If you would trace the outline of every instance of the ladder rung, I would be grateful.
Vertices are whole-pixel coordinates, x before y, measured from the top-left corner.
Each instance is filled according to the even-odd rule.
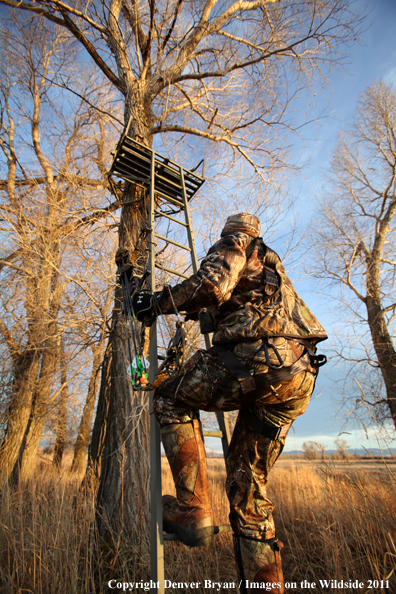
[[[181,221],[156,209],[154,209],[157,214],[173,221],[185,227],[188,227],[188,224]]]
[[[122,138],[122,142],[130,145],[143,156],[143,155],[150,159],[151,157],[152,149],[151,149],[135,140],[131,137],[126,134]],[[156,163],[163,165],[167,167],[172,171],[180,172],[180,165],[173,161],[169,159],[164,157],[158,153],[155,153]],[[204,178],[189,170],[182,168],[184,172],[198,183],[202,183],[205,181]]]
[[[117,156],[119,159],[122,158],[132,163],[134,167],[138,168],[141,171],[146,171],[150,177],[151,159],[151,155],[140,151],[127,140],[126,138],[119,148]]]
[[[154,234],[154,237],[158,238],[165,241],[177,246],[181,248],[191,252],[191,250],[190,248],[172,240],[166,237],[162,236],[158,234]]]
[[[229,525],[221,525],[219,526],[214,526],[214,532],[215,536],[216,534],[227,533],[232,532],[232,527]],[[180,540],[178,535],[175,533],[164,533],[163,536],[164,541],[176,541]]]
[[[169,187],[171,189],[179,194],[181,194],[183,190],[180,182],[180,178],[178,179],[165,178],[162,174],[164,172],[163,169],[157,168],[159,170],[155,172],[155,176],[156,186],[158,182],[158,185],[162,184]]]
[[[182,189],[179,172],[169,166],[165,163],[155,159],[155,186],[161,190],[161,185],[178,194],[182,194]],[[118,156],[118,162],[121,161],[124,167],[131,167],[143,174],[146,174],[147,179],[150,179],[151,165],[151,156],[140,154],[126,144],[124,144]],[[194,191],[194,187],[190,188]]]
[[[179,207],[180,209],[184,209],[184,204],[178,200],[170,196],[164,192],[160,191],[156,188],[154,193],[163,198],[167,201],[172,203]]]
[[[205,431],[204,429],[203,434],[204,436],[213,437],[217,437],[221,438],[223,437],[223,433],[220,431]]]
[[[162,266],[158,264],[155,264],[156,268],[158,268],[165,271],[175,275],[186,279],[190,278],[190,276],[186,275],[176,271],[170,269],[166,267]]]
[[[132,170],[141,175],[145,175],[150,180],[150,160],[142,159],[132,150],[125,146],[124,145],[119,152],[115,161],[113,167],[117,167],[117,165],[121,163],[125,166]]]

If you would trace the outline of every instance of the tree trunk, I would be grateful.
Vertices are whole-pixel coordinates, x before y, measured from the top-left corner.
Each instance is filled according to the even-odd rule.
[[[10,405],[6,431],[0,449],[0,472],[1,482],[8,480],[17,462],[25,432],[26,427],[30,418],[32,402],[38,375],[40,358],[40,352],[31,347],[24,350],[24,354],[20,357],[18,362],[14,367],[15,371],[14,392]]]
[[[396,429],[396,354],[391,337],[384,319],[384,315],[381,311],[381,305],[374,299],[367,297],[367,308],[369,325],[374,347],[385,385],[387,403],[395,427]]]
[[[55,344],[51,350],[46,342],[46,349],[43,354],[40,375],[37,384],[32,404],[30,417],[22,443],[18,460],[15,465],[13,473],[13,482],[24,481],[30,479],[34,474],[36,463],[36,457],[44,426],[47,417],[51,390],[55,373],[56,366],[58,362],[59,352],[58,346]]]
[[[116,291],[109,347],[111,351],[111,367],[110,382],[102,372],[101,391],[103,402],[108,402],[108,416],[97,421],[105,432],[101,460],[100,482],[97,497],[97,523],[100,536],[116,551],[121,536],[149,541],[149,425],[148,394],[144,392],[133,392],[131,379],[127,372],[129,365],[125,323],[120,307],[121,291],[119,286]],[[120,244],[131,250],[136,243],[141,229],[148,221],[147,204],[145,209],[133,210],[124,207],[120,228]],[[139,196],[135,188],[127,188],[124,201],[135,201]],[[102,406],[97,414],[104,414],[106,406]]]
[[[67,411],[68,397],[67,374],[67,368],[65,352],[63,341],[61,339],[60,354],[60,367],[61,389],[59,401],[58,416],[57,429],[57,433],[54,451],[53,463],[57,469],[61,469],[63,455],[65,446],[67,427]]]
[[[125,327],[122,319],[117,319],[115,325],[112,342],[112,370],[111,381],[107,388],[109,395],[108,423],[105,438],[101,466],[100,483],[97,498],[97,521],[99,533],[104,540],[112,542],[112,547],[115,551],[120,538],[125,534],[129,538],[148,539],[149,513],[149,433],[148,392],[132,392],[131,380],[126,371],[128,367],[125,339]]]
[[[112,346],[110,338],[106,349],[101,367],[101,379],[97,410],[93,429],[91,442],[88,453],[88,459],[86,472],[83,483],[84,488],[90,486],[95,492],[98,486],[101,472],[101,463],[108,420],[110,391],[107,388],[111,382],[112,372]]]
[[[396,212],[396,199],[393,195],[382,219],[376,227],[376,232],[371,253],[366,255],[367,272],[366,277],[367,295],[365,299],[369,325],[374,347],[385,385],[387,404],[396,429],[396,355],[392,338],[390,334],[383,310],[381,284],[381,263],[384,248],[393,218]]]
[[[62,292],[62,287],[59,283],[59,272],[53,272],[51,282],[51,300],[46,318],[43,323],[46,331],[46,338],[43,349],[40,372],[32,402],[29,420],[22,442],[18,459],[13,470],[13,483],[22,480],[27,480],[33,476],[36,464],[36,457],[44,426],[48,413],[51,391],[54,379],[55,371],[59,362],[60,341],[58,335],[58,316]]]
[[[73,473],[80,474],[86,469],[86,463],[87,449],[89,442],[91,428],[91,424],[99,382],[99,376],[103,352],[103,347],[101,342],[94,351],[92,370],[88,390],[87,398],[79,425],[77,437],[74,450],[74,455],[71,470]]]

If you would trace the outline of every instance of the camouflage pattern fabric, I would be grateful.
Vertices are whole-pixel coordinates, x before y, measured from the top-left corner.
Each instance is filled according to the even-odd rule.
[[[274,441],[266,438],[253,431],[242,419],[238,418],[226,460],[227,479],[226,488],[230,504],[230,521],[235,533],[262,539],[269,539],[276,536],[272,514],[273,506],[266,495],[266,485],[269,471],[282,451],[285,443],[285,437]],[[199,419],[199,409],[209,411],[227,411],[240,409],[242,405],[239,384],[217,356],[207,351],[199,350],[183,366],[179,376],[165,380],[157,390],[154,399],[154,413],[161,427],[172,424],[187,423],[193,419]],[[254,412],[258,418],[276,426],[289,424],[306,410],[313,390],[315,378],[311,371],[304,371],[297,375],[290,381],[257,391]],[[264,373],[264,365],[253,361],[250,350],[251,345],[247,343],[245,354],[245,362],[250,362],[249,369]],[[243,352],[243,344],[238,346],[238,353]]]
[[[318,342],[327,338],[325,330],[295,291],[278,256],[259,237],[260,223],[257,217],[246,213],[229,216],[220,239],[210,248],[197,273],[173,288],[161,297],[159,305],[160,313],[174,314],[174,308],[191,313],[207,307],[214,320],[215,331],[212,339],[215,344],[226,344],[253,374],[272,373],[267,365],[264,342],[267,346],[271,365],[278,366],[279,362],[273,347],[277,349],[286,367],[292,365],[301,355],[304,349],[302,342],[308,343],[313,347]],[[227,479],[226,487],[230,505],[230,519],[234,532],[243,536],[268,540],[276,536],[272,514],[273,508],[265,493],[268,474],[284,447],[285,436],[274,441],[264,437],[248,426],[239,415],[226,460]],[[193,419],[199,419],[199,410],[214,411],[238,410],[244,407],[239,383],[214,352],[200,350],[185,363],[177,377],[167,379],[157,388],[154,400],[154,413],[161,426],[187,423]],[[286,382],[256,390],[254,412],[258,418],[277,427],[291,423],[306,410],[314,387],[315,377],[313,368],[309,368]]]
[[[244,579],[253,582],[258,571],[264,566],[275,562],[276,558],[274,546],[281,546],[278,548],[283,548],[283,544],[276,541],[265,542],[261,541],[247,539],[240,537],[238,543],[234,539],[234,547],[239,546],[241,559],[244,575]],[[238,579],[243,579],[239,571],[238,573]],[[240,569],[237,564],[237,569]]]
[[[252,241],[252,236],[240,231],[225,234],[211,249],[203,260],[197,273],[171,289],[171,295],[164,295],[159,304],[161,313],[174,313],[174,303],[178,309],[191,313],[209,307],[215,321],[214,343],[225,343],[256,339],[260,337],[279,337],[311,340],[315,342],[326,339],[327,335],[324,329],[296,292],[277,254],[262,242],[258,242],[249,258],[246,257],[246,249]]]
[[[189,423],[167,425],[161,429],[161,438],[172,472],[177,494],[178,500],[185,504],[189,504],[193,499],[198,475],[200,468],[200,464],[204,465],[206,470],[206,459],[200,461],[198,455],[197,446],[188,447],[191,442],[195,443],[195,437],[193,425]],[[178,465],[178,458],[181,448],[190,452],[184,455],[184,462],[188,461],[183,466]]]

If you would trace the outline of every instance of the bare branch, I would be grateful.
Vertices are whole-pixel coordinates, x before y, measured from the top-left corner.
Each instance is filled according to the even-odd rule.
[[[58,230],[60,235],[67,235],[85,225],[91,225],[103,218],[114,212],[123,206],[122,202],[117,200],[108,206],[100,209],[84,217],[76,219],[76,221],[66,220],[62,226],[60,226]],[[22,253],[23,249],[21,248],[8,255],[7,257],[0,260],[0,272],[5,265],[25,273],[24,269],[10,263]],[[36,242],[31,242],[32,247]]]

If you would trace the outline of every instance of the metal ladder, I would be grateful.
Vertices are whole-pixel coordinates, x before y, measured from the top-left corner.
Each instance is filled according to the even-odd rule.
[[[155,270],[159,269],[182,279],[190,276],[164,266],[156,262],[155,254],[156,240],[164,241],[188,252],[194,273],[198,272],[198,263],[188,203],[205,181],[203,178],[175,163],[129,137],[127,127],[118,144],[110,173],[145,188],[150,191],[150,200],[149,221],[150,229],[149,246],[149,263],[151,291],[156,291]],[[154,390],[149,395],[150,423],[151,505],[151,592],[164,593],[164,565],[163,540],[176,540],[176,535],[164,535],[162,528],[162,501],[160,435],[158,423],[152,413]],[[168,237],[155,232],[155,217],[163,217],[175,225],[179,225],[187,232],[188,246]],[[226,455],[231,436],[227,413],[216,413],[220,431],[203,431],[204,436],[221,437],[224,456]],[[158,370],[158,351],[157,328],[155,323],[151,330],[149,352],[150,367],[149,374],[150,383],[156,378]],[[211,345],[210,336],[205,334],[205,345],[208,350]],[[184,221],[176,218],[183,213]]]

